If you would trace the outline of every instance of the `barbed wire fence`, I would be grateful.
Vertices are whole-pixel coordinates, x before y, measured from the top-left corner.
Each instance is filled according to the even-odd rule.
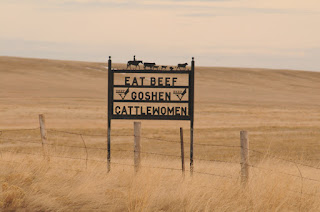
[[[97,162],[107,164],[107,158],[103,159],[96,159],[89,158],[88,150],[96,150],[107,151],[107,147],[92,147],[87,145],[86,138],[102,138],[106,139],[107,135],[105,134],[82,133],[53,129],[47,129],[48,134],[61,133],[71,135],[78,136],[82,144],[82,146],[52,143],[48,142],[44,145],[54,147],[62,147],[74,149],[81,149],[85,151],[85,158],[62,155],[49,155],[48,158],[56,158],[80,161],[84,161],[85,163],[86,169],[75,169],[59,167],[60,169],[78,172],[86,172],[88,167],[88,162]],[[38,128],[0,130],[0,152],[1,156],[0,163],[7,163],[20,164],[20,162],[9,160],[5,160],[1,157],[3,153],[9,153],[17,155],[43,157],[43,154],[18,149],[14,149],[14,146],[7,146],[4,144],[11,144],[19,142],[25,144],[39,145],[39,149],[43,148],[40,139],[38,142],[12,138],[5,138],[2,134],[9,132],[29,132],[27,131],[35,132],[41,128],[37,127]],[[297,167],[299,171],[299,175],[276,170],[249,163],[249,159],[247,162],[246,160],[247,166],[256,170],[265,171],[292,177],[311,182],[320,183],[320,180],[304,176],[301,174],[299,167],[306,167],[315,170],[320,170],[320,167],[310,165],[302,162],[284,158],[273,155],[268,155],[268,157],[291,164]],[[250,152],[257,155],[263,156],[267,153],[258,150],[235,145],[227,145],[204,143],[194,143],[195,146],[204,147],[219,147],[230,148]],[[200,175],[204,175],[222,178],[239,180],[241,176],[227,175],[198,171],[194,170],[193,172]],[[138,151],[141,154],[164,157],[177,159],[181,159],[181,155],[177,155],[145,151]],[[194,161],[202,161],[227,164],[242,165],[242,162],[226,161],[222,160],[199,158],[194,158]],[[140,165],[144,168],[168,170],[182,172],[181,168],[166,167],[146,165]],[[166,139],[155,137],[141,136],[141,138],[170,143],[180,144],[180,141]],[[112,165],[133,167],[136,165],[127,163],[115,162],[111,162]],[[134,150],[114,148],[112,148],[112,151],[119,152],[134,153]],[[116,134],[112,137],[134,137],[134,135],[126,134]],[[302,186],[300,191],[293,191],[302,193]],[[312,194],[305,193],[308,195],[314,195]],[[185,142],[185,144],[189,144],[189,142]]]

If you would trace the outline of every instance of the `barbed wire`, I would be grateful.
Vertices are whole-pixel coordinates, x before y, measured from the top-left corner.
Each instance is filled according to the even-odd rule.
[[[3,152],[8,152],[18,154],[32,155],[37,156],[42,156],[44,155],[32,153],[28,152],[29,153],[25,152],[20,152],[14,151],[6,150]],[[49,157],[54,157],[68,159],[85,160],[87,159],[79,158],[70,157],[60,156],[52,156],[52,155]],[[129,164],[124,164],[115,162],[111,162],[111,164],[125,165],[129,166],[133,166],[135,165]],[[107,163],[107,160],[98,160],[88,159],[91,161]],[[14,161],[6,161],[4,162],[9,162],[21,164],[21,163]],[[1,159],[0,161],[5,161]]]
[[[174,168],[166,167],[162,167],[150,166],[142,165],[141,167],[147,168],[160,169],[170,170],[179,171],[180,171],[181,173],[182,169]]]
[[[99,160],[89,159],[87,149],[104,150],[105,152],[108,148],[96,147],[87,147],[83,136],[88,136],[105,137],[105,134],[88,134],[64,131],[52,129],[48,129],[47,131],[63,133],[75,135],[80,136],[83,142],[84,146],[63,145],[57,144],[47,143],[44,145],[59,146],[64,147],[86,149],[86,158],[66,156],[51,155],[48,157],[69,159],[78,160],[82,160],[86,161],[86,169],[88,165],[87,162],[89,161],[93,161],[106,163],[106,160]],[[295,177],[317,182],[320,182],[320,180],[296,175],[265,168],[254,165],[249,165],[250,167],[272,171],[289,176]],[[277,156],[271,155],[273,158],[287,162],[292,163],[311,168],[319,170],[320,168],[299,162],[289,159],[282,158]],[[173,155],[161,153],[152,152],[140,151],[140,153],[145,154],[156,155],[168,157],[181,158],[181,156],[177,155]],[[194,145],[204,146],[225,147],[238,148],[242,146],[222,145],[216,144],[194,143]],[[17,154],[21,154],[39,156],[43,156],[42,154],[38,154],[27,152],[4,150],[2,148],[1,152],[9,152]],[[213,159],[194,158],[194,160],[207,161],[217,162],[222,163],[227,163],[238,164],[237,162],[217,160]],[[143,138],[162,141],[179,144],[179,141],[170,140],[159,138],[140,136]],[[0,130],[0,136],[7,131],[28,131],[40,129],[38,128],[24,129],[18,129]],[[10,141],[22,142],[27,143],[32,143],[41,145],[41,142],[24,141],[15,139],[6,138],[5,140]],[[204,174],[221,177],[233,178],[233,177],[214,174],[210,173],[194,171],[194,173]],[[177,170],[181,171],[181,169],[162,167],[143,166],[141,167],[164,169]],[[246,149],[249,151],[260,154],[265,155],[266,153],[253,149]],[[112,149],[113,151],[134,152],[133,150]],[[128,164],[122,164],[115,162],[111,162],[111,164],[125,165],[130,166],[135,166]],[[132,135],[111,135],[114,136],[134,136]],[[189,142],[185,142],[183,143],[190,144]]]
[[[87,134],[83,133],[71,132],[61,130],[51,129],[47,129],[47,132],[54,132],[63,133],[67,134],[80,136],[95,137],[105,137],[108,135],[106,134]],[[212,144],[198,143],[194,143],[194,145],[204,146],[223,147],[235,148],[239,148],[241,146],[226,145]],[[142,136],[140,137],[143,138],[161,141],[180,144],[180,141],[169,140],[167,139],[158,138]],[[132,137],[135,135],[130,135],[122,134],[120,135],[113,135],[111,136],[120,137]],[[39,129],[39,127],[37,128],[27,129],[7,130],[10,131],[17,131],[32,130]],[[183,142],[186,144],[190,144],[190,142]],[[3,131],[0,131],[0,136],[2,132]]]
[[[107,149],[108,148],[92,147],[87,147],[85,143],[85,141],[82,136],[82,139],[84,143],[85,146],[81,146],[65,145],[57,144],[47,143],[44,145],[55,146],[63,147],[74,148],[83,149],[87,150],[88,149],[101,150],[106,151]],[[159,155],[163,156],[172,157],[176,157],[180,158],[181,156],[176,155],[172,155],[160,153],[150,152],[140,151],[140,153],[147,154]],[[112,151],[120,151],[131,152],[135,152],[132,150],[126,150],[116,149],[112,149]],[[24,143],[32,143],[41,145],[43,143],[39,142],[26,142]],[[13,141],[24,142],[20,140],[12,139],[7,139],[5,140]]]
[[[62,147],[74,148],[83,149],[88,149],[103,150],[108,150],[105,148],[93,147],[77,146],[69,145],[65,145],[50,143],[46,143],[45,145],[53,146]]]
[[[161,169],[177,171],[181,172],[182,170],[183,169],[173,168],[163,167],[149,166],[143,165],[139,167],[149,168],[160,169]],[[210,173],[204,172],[192,171],[195,173],[201,174],[214,176],[218,177],[229,178],[233,179],[235,178],[231,176],[221,175]],[[115,162],[111,162],[111,164],[122,165],[126,166],[130,166],[134,167],[136,165],[130,164],[126,164]],[[188,171],[190,170],[185,170]]]
[[[288,189],[289,192],[297,194],[298,193],[304,195],[306,195],[314,197],[320,197],[318,195],[312,194],[311,194],[304,192],[301,193],[301,191],[297,191],[292,189]]]
[[[85,170],[76,169],[78,170],[72,169],[68,169],[60,167],[55,167],[47,166],[46,168],[52,169],[53,168],[63,170],[70,171],[81,172],[85,172]],[[13,161],[9,161],[1,159],[0,158],[0,162],[7,163],[12,163],[21,165],[22,164],[21,162]]]
[[[148,137],[144,136],[140,136],[140,138],[150,139],[154,140],[163,141],[171,143],[181,143],[177,141],[164,139],[160,138]]]
[[[56,132],[68,134],[81,136],[94,137],[107,137],[107,134],[88,134],[84,133],[70,132],[60,130],[52,129],[47,129],[48,132]],[[122,134],[120,135],[113,135],[111,136],[122,137],[130,137],[134,135],[130,135]]]
[[[86,134],[82,133],[70,132],[60,130],[52,129],[47,129],[47,132],[57,132],[67,134],[76,135],[89,136],[96,137],[94,136],[99,137],[104,137],[108,135],[104,134]]]
[[[42,144],[41,141],[37,142],[31,141],[25,141],[17,139],[16,139],[4,138],[6,139],[2,139],[2,141],[6,141],[17,142],[27,143],[38,144]]]
[[[208,159],[194,158],[194,160],[207,161],[209,161],[221,163],[228,163],[235,164],[239,164],[239,162],[225,161],[213,159]],[[185,159],[189,159],[191,158],[187,158]]]
[[[98,147],[76,146],[72,145],[65,145],[57,144],[47,143],[44,145],[56,146],[72,148],[76,148],[88,150],[87,149],[101,150],[106,151],[107,149],[108,148]],[[282,158],[275,156],[271,156],[277,159],[296,164],[307,167],[317,169],[319,170],[320,168],[298,162],[291,160]],[[181,156],[176,155],[172,155],[161,153],[149,152],[143,151],[139,151],[141,152],[139,153],[156,155],[170,157],[181,158]],[[213,159],[194,158],[194,160],[208,161],[226,163],[236,163],[237,162],[225,161]],[[31,143],[41,145],[41,142],[24,141],[15,139],[11,139],[7,138],[4,140],[13,141],[14,141],[26,143]],[[113,151],[117,151],[134,152],[133,150],[126,150],[116,149],[112,149]],[[262,152],[252,149],[247,149],[250,151],[261,154],[266,154]],[[81,134],[76,134],[79,135],[81,138],[82,134]],[[83,137],[82,137],[84,144],[85,144]],[[189,158],[184,158],[187,159]]]
[[[72,171],[78,173],[83,173],[87,172],[86,170],[76,169],[69,169],[60,167],[53,166],[55,167],[49,166],[45,167],[48,169],[56,169],[68,171]],[[218,177],[223,178],[236,179],[235,177],[231,176],[221,175],[210,173],[205,172],[193,171],[194,173],[201,174]],[[145,166],[140,166],[146,168],[163,169],[177,171],[181,172],[182,170],[180,169],[163,167]],[[304,192],[302,193],[299,191],[294,190],[292,189],[288,189],[289,192],[297,194],[297,193],[310,196],[317,197],[319,196],[317,195]],[[134,165],[132,164],[128,164],[115,162],[111,162],[111,164],[115,165],[126,166],[134,167]],[[0,158],[0,162],[5,163],[12,163],[21,165],[22,164],[21,162],[13,161],[9,161],[1,159]],[[105,161],[98,161],[101,162],[107,162]],[[220,189],[218,190],[222,190],[224,189]],[[188,171],[190,170],[185,170]]]
[[[221,175],[210,173],[205,172],[193,171],[193,173],[195,173],[207,175],[219,177],[226,178],[235,179],[235,177],[231,176]]]
[[[193,143],[194,145],[205,146],[223,147],[238,148],[241,146],[225,145],[213,144],[197,143]],[[180,144],[180,141],[169,140],[160,138],[156,138],[152,137],[141,136],[141,138],[144,138],[154,140],[163,141],[171,143],[175,143]],[[185,142],[184,140],[184,144],[190,144],[190,142]]]
[[[13,151],[9,150],[3,150],[2,148],[1,152],[8,152],[17,154],[21,154],[30,155],[39,156],[43,157],[43,154],[39,154],[28,152]],[[48,157],[61,158],[67,159],[82,160],[87,160],[83,158],[78,158],[67,156],[61,156],[51,155]]]
[[[181,156],[177,155],[173,155],[161,153],[150,152],[140,151],[140,153],[147,154],[156,155],[170,157],[181,158]]]
[[[71,159],[75,160],[92,161],[98,162],[107,163],[107,160],[86,159],[82,158],[78,158],[66,156],[60,156],[50,155],[49,158],[51,157],[56,158]],[[167,167],[149,166],[145,165],[141,165],[140,167],[147,168],[162,169],[167,170],[182,171],[182,169],[176,168]],[[29,152],[23,152],[6,150],[3,152],[8,152],[18,154],[31,155],[44,157],[43,156],[42,154],[31,153]],[[219,177],[229,178],[233,178],[234,177],[221,175],[210,173],[194,171],[194,173],[196,173],[208,175]],[[128,166],[135,166],[132,164],[128,164],[116,162],[109,162],[112,164]],[[65,169],[68,170],[70,169]]]
[[[41,128],[39,127],[35,127],[37,128],[32,128],[18,129],[2,129],[0,130],[1,134],[3,132],[7,132],[22,131],[28,131],[37,130]]]
[[[294,177],[299,178],[300,178],[312,181],[319,182],[320,184],[320,180],[315,179],[301,176],[287,173],[278,171],[271,169],[266,168],[253,165],[248,165],[251,167],[259,169],[263,169],[269,171],[277,172],[277,173],[285,175]]]
[[[271,169],[261,167],[253,165],[248,165],[251,167],[259,169],[262,169],[275,172],[289,176],[300,178],[307,180],[318,182],[320,182],[320,180],[313,179],[313,178],[304,177],[296,175],[283,172],[281,172]],[[91,161],[107,163],[107,160],[86,159],[82,158],[78,158],[67,156],[62,156],[50,155],[49,157],[57,158],[70,159],[76,160]],[[8,152],[16,154],[32,155],[37,156],[42,156],[44,155],[27,152],[23,152],[6,150],[2,150],[2,152]],[[194,173],[204,174],[213,176],[229,178],[235,179],[231,176],[221,175],[210,173],[204,172],[194,171]],[[182,171],[181,169],[175,168],[162,167],[148,166],[142,166],[140,167],[151,168],[162,169],[173,170]],[[128,166],[135,166],[131,164],[126,164],[115,162],[111,162],[111,164],[123,165]],[[221,162],[226,162],[224,161],[218,161]]]
[[[315,167],[310,165],[295,161],[294,160],[286,159],[276,156],[272,155],[269,155],[276,159],[281,160],[286,162],[290,162],[291,163],[296,164],[307,167],[320,170],[320,168],[319,167]],[[266,154],[264,153],[263,152],[252,149],[248,149],[246,150],[261,154]]]
[[[46,143],[45,145],[56,146],[72,148],[87,149],[101,150],[106,151],[107,149],[108,148],[96,147],[78,146],[68,145],[54,144],[50,143]],[[303,166],[319,170],[320,168],[298,162],[292,160],[286,159],[270,155],[273,157],[277,159],[292,163],[294,163]],[[181,156],[176,155],[172,155],[161,153],[149,152],[143,151],[139,151],[141,152],[139,153],[156,155],[170,157],[181,158]],[[224,161],[213,159],[212,159],[194,158],[194,160],[208,161],[226,163],[237,163],[235,162],[228,161]],[[24,141],[15,139],[10,139],[6,138],[5,140],[12,141],[14,141],[26,143],[31,143],[41,145],[41,142]],[[126,150],[116,149],[112,149],[113,151],[117,151],[134,152],[133,150]],[[247,149],[250,151],[261,154],[265,154],[265,153],[255,150],[251,149]],[[184,158],[187,159],[189,158]]]
[[[108,148],[96,147],[90,147],[86,146],[84,138],[82,136],[82,139],[84,143],[85,146],[81,146],[65,145],[58,144],[46,143],[45,145],[62,147],[75,148],[88,150],[87,149],[101,150],[106,151],[107,149]],[[181,156],[179,155],[175,155],[160,153],[152,152],[140,151],[140,153],[145,154],[155,155],[168,157],[181,158]],[[208,161],[224,163],[236,163],[234,162],[217,160],[198,158],[194,158],[194,160]],[[112,149],[112,151],[116,151],[131,152],[133,153],[135,151],[133,150],[113,149]],[[33,143],[41,145],[41,143],[39,142],[30,142],[28,143]],[[7,140],[15,141],[17,141],[13,139],[9,139]],[[191,159],[189,158],[184,158],[187,159]],[[23,142],[22,140],[21,142]],[[86,154],[88,154],[87,152]]]

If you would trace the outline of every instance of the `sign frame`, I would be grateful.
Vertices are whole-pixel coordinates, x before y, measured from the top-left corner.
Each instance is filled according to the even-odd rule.
[[[112,65],[111,56],[109,56],[108,65],[108,135],[107,148],[108,152],[107,159],[108,172],[110,171],[111,165],[111,119],[126,120],[175,120],[190,121],[190,169],[191,175],[193,172],[193,148],[194,106],[194,82],[195,64],[194,57],[192,57],[191,66],[191,70],[144,70],[138,70],[124,69],[120,70],[112,69]],[[132,100],[114,100],[114,88],[147,88],[151,89],[168,88],[174,89],[175,88],[183,88],[188,89],[188,101],[164,101]],[[148,115],[150,114],[143,115],[124,115],[114,114],[114,102],[143,103],[167,103],[188,104],[188,116],[174,115]],[[163,86],[131,85],[114,85],[114,75],[122,73],[137,74],[167,74],[165,75],[177,74],[188,75],[188,86]]]

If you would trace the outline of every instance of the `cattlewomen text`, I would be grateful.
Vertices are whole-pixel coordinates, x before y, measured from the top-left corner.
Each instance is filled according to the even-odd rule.
[[[184,116],[188,116],[188,108],[186,107],[172,107],[166,106],[168,107],[163,106],[159,107],[160,106],[116,106],[114,109],[115,114],[118,115],[151,115],[155,116],[160,115],[167,115]]]

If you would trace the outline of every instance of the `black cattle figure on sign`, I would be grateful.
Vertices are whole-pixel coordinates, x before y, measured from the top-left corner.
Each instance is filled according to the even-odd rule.
[[[154,71],[155,70],[159,70],[159,66],[158,65],[154,65],[156,66],[153,66]]]
[[[183,64],[178,64],[177,69],[181,69],[182,68],[186,69],[186,67],[188,64],[189,63],[185,63]]]
[[[151,70],[156,64],[154,63],[144,63],[144,69],[148,68],[148,66]]]
[[[127,64],[127,68],[130,67],[131,69],[131,66],[135,66],[137,68],[138,66],[140,70],[140,66],[139,65],[140,63],[143,64],[143,61],[139,60],[136,60],[135,57],[135,55],[133,61],[128,61]]]
[[[166,70],[167,68],[167,66],[161,66],[161,70],[164,70],[162,69]]]

